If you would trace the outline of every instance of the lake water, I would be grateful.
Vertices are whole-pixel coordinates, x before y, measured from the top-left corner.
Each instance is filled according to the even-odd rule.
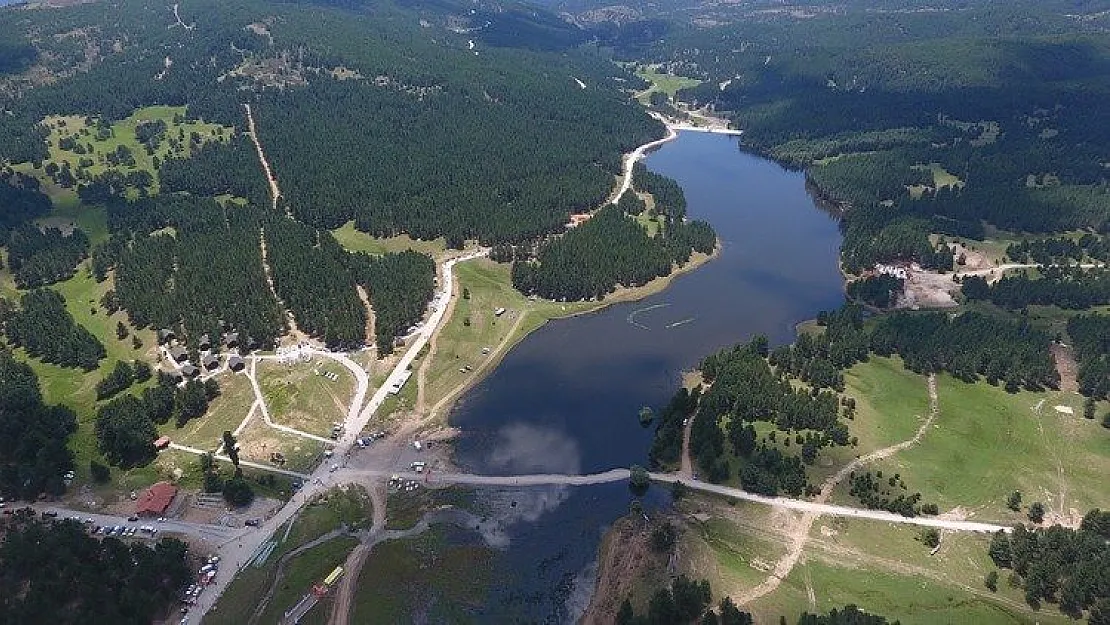
[[[842,281],[836,266],[840,238],[835,219],[819,209],[805,190],[804,176],[739,150],[735,137],[685,132],[647,158],[647,168],[678,180],[686,195],[689,217],[711,222],[724,244],[719,257],[696,271],[676,278],[665,291],[638,302],[613,305],[594,314],[551,322],[512,350],[492,375],[464,396],[449,418],[462,432],[455,445],[455,461],[464,469],[478,473],[591,472],[645,463],[653,431],[640,427],[637,414],[641,406],[662,407],[676,390],[681,372],[692,368],[707,354],[759,334],[768,335],[773,345],[791,340],[795,325],[843,302]],[[628,510],[631,499],[625,484],[592,487],[535,489],[499,493],[490,504],[504,523],[507,543],[494,570],[499,581],[478,617],[483,621],[560,623],[573,619],[589,600],[599,539],[608,525]],[[667,504],[661,492],[649,504]]]

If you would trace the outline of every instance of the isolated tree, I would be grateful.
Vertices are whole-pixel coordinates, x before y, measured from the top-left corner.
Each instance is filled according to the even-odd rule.
[[[254,498],[254,491],[242,476],[237,476],[225,481],[223,485],[223,495],[226,501],[230,504],[237,507],[242,507],[250,504]]]
[[[672,499],[677,501],[683,498],[689,492],[689,487],[683,482],[677,480],[672,483],[671,490]]]
[[[1035,523],[1041,523],[1044,518],[1045,510],[1043,504],[1040,502],[1035,502],[1030,505],[1028,512],[1028,516],[1029,520]]]
[[[90,460],[90,473],[94,481],[98,483],[105,483],[109,481],[110,477],[110,471],[107,466],[95,460]]]
[[[1020,491],[1015,491],[1009,495],[1006,505],[1009,509],[1013,511],[1020,511],[1022,502],[1022,496]]]
[[[128,337],[129,331],[122,321],[118,321],[116,328],[116,334],[118,339],[122,340]]]
[[[1084,404],[1084,417],[1087,419],[1094,419],[1096,411],[1096,400],[1092,397],[1086,397]]]
[[[752,625],[754,621],[751,614],[741,611],[730,598],[726,596],[720,602],[718,607],[720,616],[719,621],[720,625]]]
[[[653,529],[651,536],[651,546],[652,550],[658,553],[669,553],[677,542],[677,531],[674,525],[670,523],[666,523]]]
[[[470,293],[469,289],[464,287],[462,293],[462,298],[465,300],[469,300],[471,296]]]
[[[997,570],[993,570],[988,572],[985,578],[984,583],[985,587],[992,592],[997,591],[997,584],[999,575]]]
[[[240,460],[238,451],[237,442],[231,431],[224,431],[222,437],[224,450],[234,466],[238,469]]]
[[[638,465],[633,465],[630,470],[630,476],[629,487],[633,494],[639,497],[644,495],[650,487],[650,477],[646,469]]]
[[[939,531],[935,528],[926,528],[921,535],[921,540],[927,547],[934,548],[940,545],[940,536]]]

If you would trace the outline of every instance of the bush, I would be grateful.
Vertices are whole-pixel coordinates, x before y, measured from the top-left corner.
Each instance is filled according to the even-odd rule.
[[[241,476],[237,476],[223,482],[223,495],[225,500],[230,504],[236,507],[241,507],[249,505],[254,500],[254,492],[250,485]]]
[[[90,473],[94,481],[102,484],[108,482],[110,479],[110,470],[106,465],[102,464],[95,460],[91,460],[89,465],[90,469]]]

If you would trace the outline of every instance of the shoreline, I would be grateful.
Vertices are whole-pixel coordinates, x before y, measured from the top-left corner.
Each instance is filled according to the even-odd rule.
[[[462,395],[475,387],[493,372],[513,349],[533,333],[541,329],[551,322],[597,313],[612,305],[638,301],[664,291],[675,278],[700,268],[719,257],[724,246],[719,236],[713,253],[707,254],[695,252],[687,263],[673,270],[667,275],[658,277],[639,287],[619,287],[613,293],[585,308],[545,319],[540,323],[524,332],[509,336],[505,344],[491,352],[490,356],[474,373],[468,380],[440,399],[436,405],[445,404],[441,407],[433,407],[417,427],[422,430],[430,430],[441,440],[450,441],[457,433],[457,429],[447,421],[446,417]],[[524,318],[534,312],[530,310],[523,313]],[[451,467],[455,467],[454,462],[448,462]]]

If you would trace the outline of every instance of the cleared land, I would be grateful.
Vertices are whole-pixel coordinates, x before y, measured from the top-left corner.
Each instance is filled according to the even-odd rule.
[[[662,92],[673,100],[679,90],[696,86],[701,84],[701,80],[676,75],[659,71],[657,66],[649,66],[639,69],[635,72],[637,76],[652,83],[649,88],[637,94],[637,98],[644,104],[649,103],[650,95],[655,92]]]
[[[996,594],[983,587],[983,577],[994,568],[986,554],[989,538],[965,533],[943,535],[941,548],[935,555],[919,540],[920,530],[860,520],[822,518],[815,524],[800,560],[777,590],[745,607],[757,617],[757,622],[775,622],[783,615],[793,623],[803,611],[823,611],[853,603],[868,611],[899,619],[904,623],[969,622],[995,624],[1039,622],[1055,623],[1067,620],[1050,607],[1036,613],[1023,602],[1021,590],[1007,587],[1004,574]],[[702,520],[686,517],[678,549],[680,571],[709,579],[716,597],[741,594],[766,579],[771,565],[784,551],[781,544],[796,515],[742,504],[730,505],[695,495],[680,504],[681,510]],[[642,596],[653,589],[642,588],[636,594]]]
[[[262,463],[270,463],[270,453],[280,452],[286,460],[282,468],[293,471],[308,472],[316,465],[324,449],[324,444],[314,440],[280,431],[270,427],[260,418],[251,421],[239,437],[240,455],[242,459]]]
[[[157,177],[153,159],[180,158],[190,156],[195,145],[214,140],[224,141],[234,132],[234,128],[197,121],[183,121],[175,124],[175,116],[185,116],[186,107],[152,106],[138,109],[129,117],[109,125],[110,131],[98,135],[98,119],[81,116],[49,116],[41,123],[51,132],[47,140],[49,155],[46,164],[53,163],[60,167],[67,163],[75,173],[84,159],[86,164],[83,168],[91,178],[113,169],[122,173],[133,171],[149,171],[155,178],[153,191],[157,191]],[[163,121],[167,128],[157,148],[150,154],[135,132],[141,125]],[[113,165],[108,156],[121,148],[130,151],[135,163],[133,166]],[[75,149],[62,149],[63,139],[70,139],[83,148],[84,155]],[[198,141],[194,144],[194,132]]]
[[[331,434],[332,424],[344,420],[356,386],[353,376],[346,368],[330,360],[318,358],[309,363],[301,362],[281,364],[271,360],[258,361],[257,377],[272,420],[276,423],[327,438]]]
[[[446,243],[443,237],[430,241],[413,239],[407,235],[402,235],[386,238],[375,237],[366,233],[356,230],[353,221],[331,231],[335,238],[346,250],[353,252],[365,252],[371,254],[384,254],[390,252],[398,252],[408,250],[413,250],[424,253],[439,260],[446,251]]]

